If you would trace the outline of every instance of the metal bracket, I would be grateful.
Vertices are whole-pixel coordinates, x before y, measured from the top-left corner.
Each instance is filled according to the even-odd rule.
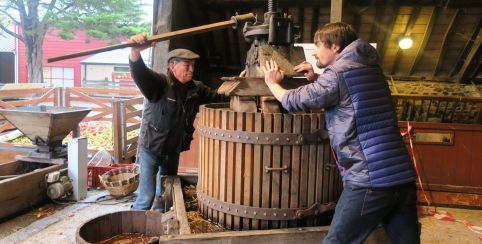
[[[289,174],[288,168],[289,167],[285,165],[281,168],[271,168],[267,166],[265,166],[265,173],[268,173],[274,171],[282,171],[287,174],[288,172]]]
[[[198,126],[199,134],[202,136],[213,139],[232,142],[237,142],[249,144],[274,145],[296,145],[315,144],[323,142],[325,140],[324,135],[322,129],[309,134],[281,133],[252,132],[244,131],[239,131],[222,129],[214,128],[203,126]]]
[[[211,197],[199,191],[197,193],[198,201],[204,205],[214,210],[235,216],[263,220],[298,220],[308,216],[320,214],[324,212],[329,211],[335,208],[335,203],[330,202],[325,204],[317,203],[313,204],[310,208],[269,208],[255,207],[225,202]]]

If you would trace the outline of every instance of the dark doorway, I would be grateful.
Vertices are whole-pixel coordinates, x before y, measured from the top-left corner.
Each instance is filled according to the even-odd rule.
[[[15,79],[15,58],[14,53],[10,52],[0,52],[0,83],[6,84],[7,83],[14,83]]]

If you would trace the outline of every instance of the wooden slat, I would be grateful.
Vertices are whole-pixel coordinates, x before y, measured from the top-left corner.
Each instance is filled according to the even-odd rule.
[[[212,197],[214,196],[214,169],[213,164],[214,150],[214,139],[210,138],[208,140],[208,184],[208,195]],[[208,123],[210,128],[214,128],[214,109],[209,109],[208,116]],[[208,218],[209,220],[213,220],[213,210],[212,208],[208,208]]]
[[[262,180],[263,169],[262,158],[262,149],[261,145],[254,145],[253,152],[254,159],[253,178],[253,207],[261,207]],[[262,113],[255,113],[255,121],[254,128],[255,132],[263,132],[263,122]],[[261,228],[261,224],[259,220],[252,220],[252,229],[256,230]]]
[[[289,168],[289,174],[282,174],[281,183],[281,208],[290,208],[290,180],[292,172],[292,165],[294,161],[292,160],[291,155],[292,146],[287,145],[282,147],[282,161],[283,165],[287,165]],[[291,133],[292,131],[293,116],[290,114],[283,114],[283,133]],[[288,228],[288,221],[280,221],[280,228]]]
[[[205,174],[204,162],[205,164],[204,153],[204,147],[205,149],[204,141],[205,139],[202,133],[198,133],[199,137],[199,147],[203,150],[199,150],[199,156],[198,165],[199,176],[198,178],[196,190],[199,192],[206,193],[204,189],[204,184]],[[199,121],[199,125],[203,126],[207,126],[204,122],[204,117],[206,113],[206,108],[205,106],[201,106],[200,110]],[[205,216],[204,213],[204,207],[201,201],[198,201],[199,207],[199,212],[201,216]]]
[[[244,167],[243,180],[244,184],[243,195],[244,199],[243,200],[243,205],[248,206],[252,206],[252,202],[253,178],[253,145],[245,144],[244,155]],[[254,131],[254,113],[246,113],[245,130],[246,131],[250,132]],[[243,230],[249,230],[251,225],[251,220],[247,218],[243,218]]]
[[[323,149],[324,145],[329,143],[327,140],[326,142],[317,144],[316,149],[317,147],[316,156],[316,181],[314,182],[315,186],[315,201],[319,203],[323,203],[323,171],[324,171],[323,167],[323,163],[324,151]],[[323,130],[325,126],[324,123],[324,115],[320,114],[317,114],[319,125],[318,127]],[[317,225],[321,225],[323,223],[316,223]]]
[[[293,146],[292,153],[291,177],[290,201],[290,208],[298,208],[299,204],[300,192],[299,194],[300,178],[301,154],[301,146]],[[302,115],[296,114],[293,119],[293,133],[302,133]],[[296,221],[292,221],[289,223],[289,227],[297,227]]]
[[[144,100],[144,97],[137,97],[139,98],[134,98],[126,100],[123,101],[127,108],[128,105],[134,105],[143,104]]]
[[[272,150],[272,146],[268,145],[263,145],[262,150],[262,156],[263,154],[262,161],[263,168],[262,175],[262,204],[261,206],[265,208],[269,208],[271,203],[270,198],[270,185],[272,178],[271,173],[267,173],[263,170],[267,167],[269,168],[273,166],[271,162],[272,160],[271,156]],[[263,114],[264,122],[263,133],[271,133],[273,128],[272,126],[273,122],[273,118],[272,114],[265,113]],[[269,229],[269,221],[263,220],[261,222],[261,229]]]
[[[244,157],[243,148],[243,143],[236,143],[235,160],[235,180],[234,184],[235,194],[235,203],[239,205],[242,204],[243,185],[242,178],[244,165],[243,161]],[[244,131],[245,123],[245,119],[246,113],[237,113],[236,120],[236,131]],[[241,218],[236,216],[234,218],[234,230],[240,230],[242,226],[241,225]]]
[[[80,92],[78,90],[71,88],[67,88],[67,93],[71,93],[76,95],[79,97],[84,99],[84,101],[90,102],[95,104],[101,107],[108,109],[111,107],[98,100]]]
[[[125,131],[126,129],[126,132],[134,131],[135,130],[140,129],[141,123],[136,123],[138,124],[129,125],[131,126],[126,126]]]
[[[209,163],[213,164],[213,193],[212,197],[216,199],[219,199],[219,174],[220,168],[219,170],[220,153],[219,155],[220,149],[220,141],[218,140],[214,140],[214,145],[211,145],[214,147],[213,156],[213,160]],[[220,124],[221,122],[221,110],[217,109],[215,111],[214,109],[213,127],[216,128],[221,128]],[[213,210],[213,221],[218,224],[219,219],[218,215],[218,211]]]
[[[287,174],[282,171],[275,171],[271,173],[272,180],[271,181],[271,208],[281,208],[280,200],[281,196],[280,191],[281,191],[280,187],[281,179],[282,175]],[[272,168],[283,168],[285,163],[281,161],[281,146],[275,144],[272,148]],[[274,119],[273,130],[274,133],[281,133],[283,128],[282,121],[282,114],[278,113],[273,115]],[[271,228],[276,229],[280,227],[280,221],[272,221]]]
[[[316,175],[317,155],[317,145],[313,144],[309,146],[309,156],[308,179],[308,197],[307,199],[308,207],[315,203],[316,203],[316,189],[317,179]],[[310,117],[311,124],[310,127],[310,132],[314,132],[319,129],[318,118],[316,114],[311,114]],[[314,220],[310,217],[307,222],[307,226],[314,226]]]
[[[139,110],[135,111],[126,113],[125,118],[126,119],[134,117],[141,116],[143,111],[144,110]]]
[[[71,88],[67,88],[73,91],[80,92],[84,92],[100,94],[107,94],[126,95],[142,95],[142,94],[139,90],[119,89],[99,88],[76,87],[75,87]]]
[[[308,208],[308,197],[309,191],[308,193],[309,181],[309,173],[310,151],[310,146],[305,144],[301,146],[301,150],[300,183],[300,190],[299,208]],[[311,117],[307,114],[303,114],[302,119],[302,133],[309,133],[311,129],[310,130],[311,122]]]
[[[232,203],[234,203],[234,178],[235,162],[234,162],[236,150],[235,152],[235,143],[231,142],[228,142],[228,155],[227,174],[227,195],[226,193],[227,198],[227,202]],[[230,130],[234,130],[235,128],[235,118],[236,120],[235,112],[231,111],[229,111],[228,122],[228,129]],[[231,230],[234,226],[233,225],[233,216],[227,214],[226,217],[226,228]]]
[[[0,98],[22,97],[30,98],[32,94],[45,93],[55,88],[34,88],[32,89],[12,89],[0,90]]]
[[[179,234],[182,235],[190,235],[191,233],[186,213],[185,204],[183,197],[183,193],[181,183],[179,176],[175,176],[173,180],[173,197],[174,203],[173,203],[176,215],[177,222],[178,220],[179,222]]]
[[[219,192],[220,190],[219,200],[226,202],[226,187],[227,165],[227,161],[230,156],[227,152],[227,145],[226,141],[221,141],[220,148],[220,178],[219,185],[220,183]],[[222,110],[221,113],[221,129],[227,129],[228,125],[228,123],[227,118],[228,120],[227,110]],[[221,212],[219,214],[219,223],[221,226],[225,226],[225,220],[226,214],[225,214]]]

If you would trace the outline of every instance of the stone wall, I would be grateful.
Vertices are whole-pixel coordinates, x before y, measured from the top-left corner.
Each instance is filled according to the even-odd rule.
[[[389,81],[390,88],[396,100],[396,110],[398,119],[401,120],[452,123],[482,123],[482,119],[481,112],[482,102],[471,102],[461,101],[458,99],[454,99],[447,101],[446,97],[478,98],[482,98],[482,85],[456,84],[452,83],[430,82],[396,81]],[[415,99],[398,98],[398,95],[435,96],[440,97],[440,99],[426,99],[422,97]]]

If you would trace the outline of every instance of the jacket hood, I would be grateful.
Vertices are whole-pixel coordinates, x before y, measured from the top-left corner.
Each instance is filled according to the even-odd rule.
[[[357,40],[348,45],[336,58],[336,62],[353,62],[359,64],[363,66],[371,66],[378,65],[379,59],[378,54],[376,49],[367,42],[360,39]]]

